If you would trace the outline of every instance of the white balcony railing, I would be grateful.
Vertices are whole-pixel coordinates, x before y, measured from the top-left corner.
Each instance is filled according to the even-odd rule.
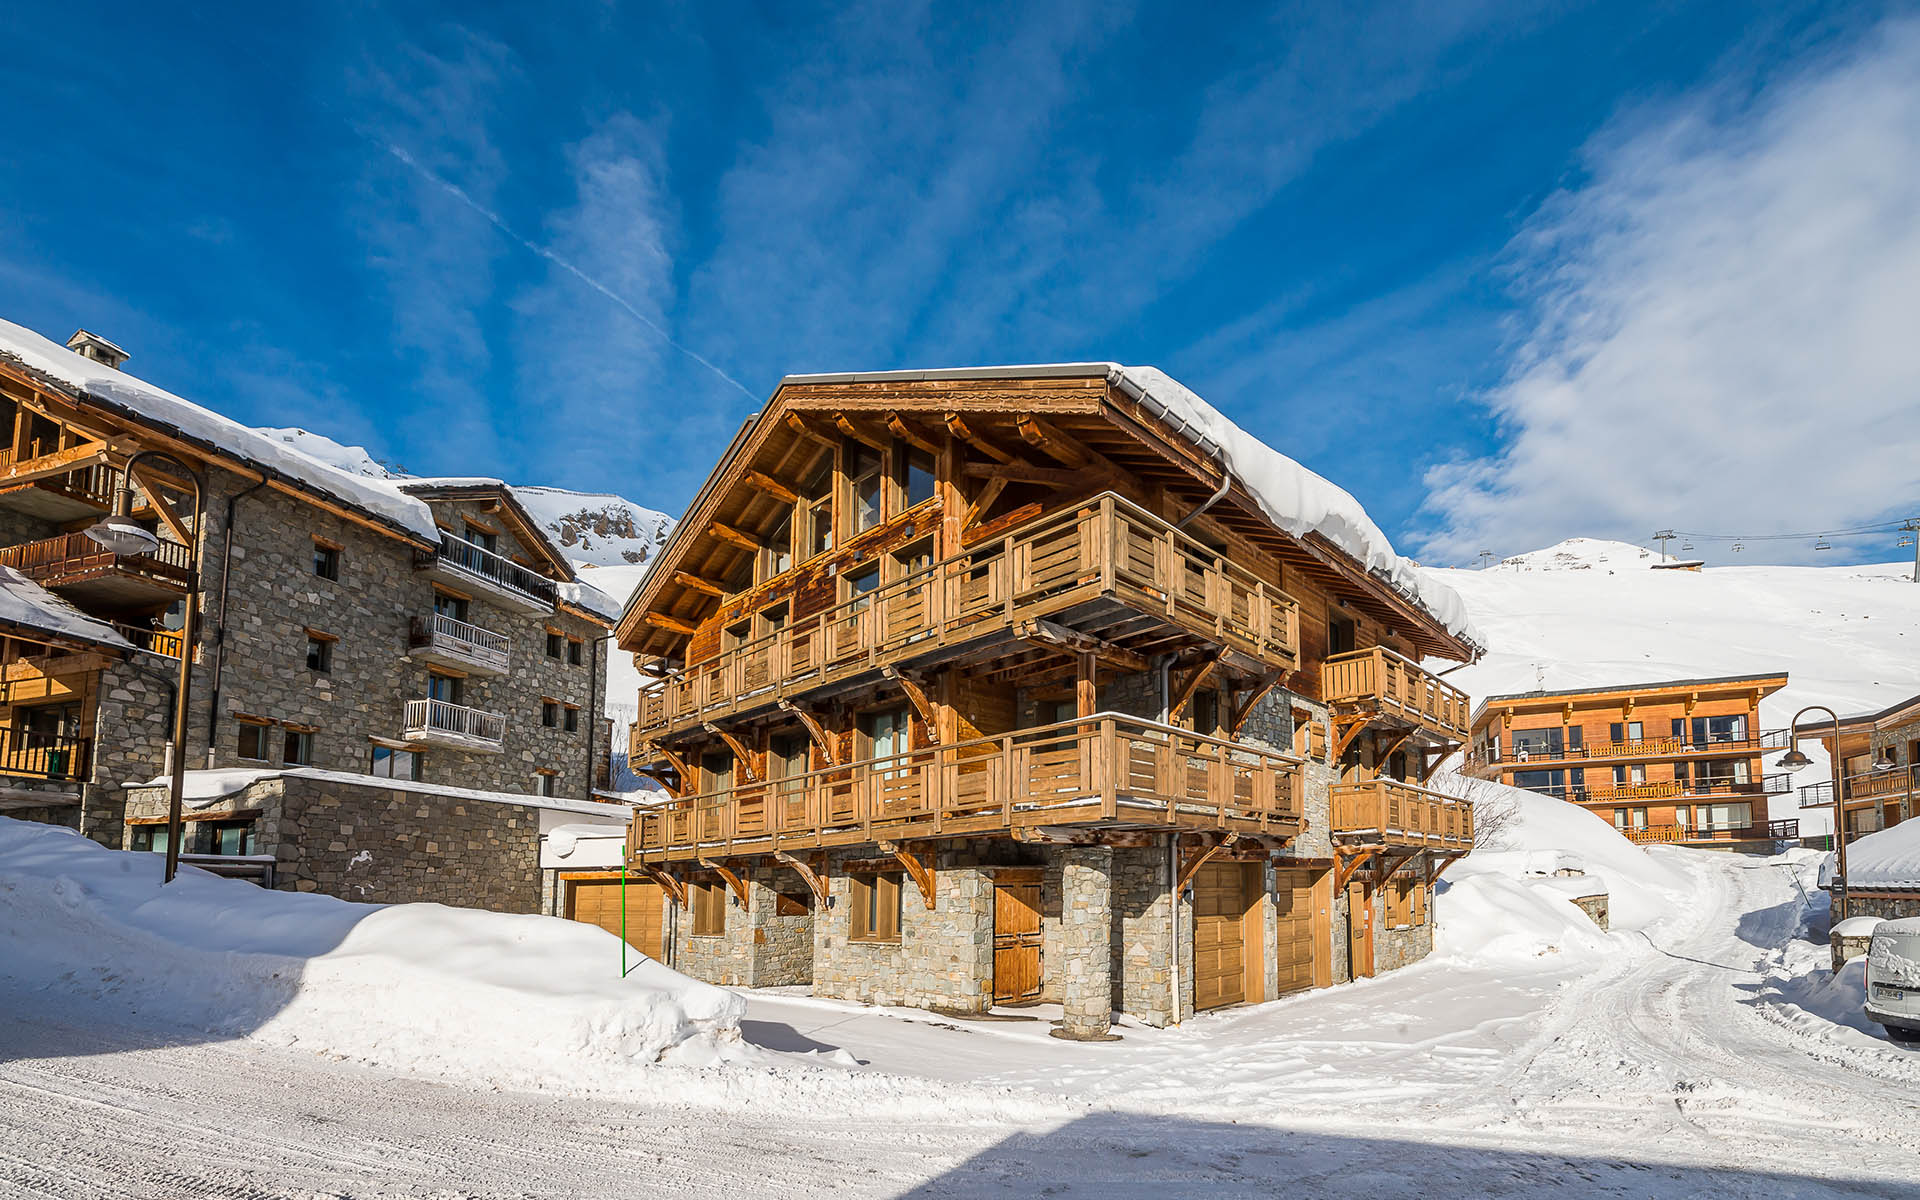
[[[406,738],[467,744],[484,749],[498,749],[503,744],[506,719],[504,715],[435,699],[419,699],[406,701],[403,721]]]
[[[508,636],[435,612],[413,618],[409,647],[416,651],[424,651],[497,672],[507,671],[510,661],[511,640]]]

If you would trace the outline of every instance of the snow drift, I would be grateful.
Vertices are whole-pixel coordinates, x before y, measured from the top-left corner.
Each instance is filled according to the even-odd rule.
[[[1850,888],[1860,890],[1920,888],[1920,820],[1909,820],[1848,843],[1847,883]]]
[[[696,1065],[731,1055],[745,1004],[736,994],[685,977],[650,959],[621,979],[619,940],[597,928],[556,918],[498,914],[432,904],[364,905],[317,895],[274,892],[184,867],[174,884],[161,887],[162,856],[108,850],[66,829],[0,818],[0,977],[15,985],[68,993],[147,1025],[303,1048],[372,1064],[506,1085],[536,1087],[657,1061]]]

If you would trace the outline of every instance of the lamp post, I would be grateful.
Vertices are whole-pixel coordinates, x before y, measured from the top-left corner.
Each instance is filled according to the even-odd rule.
[[[145,458],[160,458],[178,467],[192,486],[194,516],[189,551],[189,577],[183,620],[173,722],[167,842],[163,883],[170,883],[176,878],[183,832],[183,804],[186,736],[188,720],[192,656],[197,634],[200,546],[204,523],[202,477],[197,470],[172,455],[145,449],[132,455],[125,464],[111,514],[85,531],[90,539],[116,555],[150,554],[160,546],[160,537],[131,520],[132,482],[135,465]],[[166,503],[159,495],[149,495],[156,508]]]
[[[1795,714],[1788,727],[1791,744],[1787,752],[1775,764],[1792,772],[1812,764],[1810,759],[1798,749],[1798,725],[1801,716],[1813,711],[1825,712],[1832,722],[1832,740],[1829,748],[1830,770],[1833,792],[1835,842],[1837,857],[1837,875],[1841,882],[1838,918],[1844,921],[1847,911],[1847,893],[1845,816],[1841,777],[1839,773],[1840,749],[1840,720],[1834,710],[1822,705],[1810,705]]]

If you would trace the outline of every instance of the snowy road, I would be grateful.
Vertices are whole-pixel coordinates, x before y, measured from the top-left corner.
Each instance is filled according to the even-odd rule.
[[[1802,900],[1786,867],[1754,860],[1674,852],[1698,885],[1695,905],[1595,972],[1544,959],[1535,970],[1493,972],[1434,962],[1365,983],[1197,1020],[1177,1031],[1131,1030],[1123,1043],[1089,1048],[1054,1041],[1037,1021],[956,1025],[792,997],[754,997],[747,1032],[779,1050],[846,1049],[871,1067],[851,1072],[785,1057],[777,1067],[648,1072],[643,1081],[609,1081],[606,1096],[543,1096],[424,1082],[275,1048],[100,1026],[47,992],[0,992],[0,1196],[521,1195],[912,1195],[1255,1196],[1287,1191],[1434,1197],[1562,1191],[1599,1195],[1920,1196],[1920,1056],[1848,1030],[1783,1019],[1757,1000],[1766,966],[1802,923]]]

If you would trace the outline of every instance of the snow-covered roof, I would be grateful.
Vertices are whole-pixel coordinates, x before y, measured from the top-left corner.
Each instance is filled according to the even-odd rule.
[[[206,447],[323,494],[430,541],[439,535],[427,505],[386,482],[342,471],[273,438],[129,374],[84,357],[15,323],[0,320],[0,353],[85,396],[89,402],[132,419],[160,425]]]
[[[780,384],[887,379],[974,379],[1064,377],[1104,374],[1109,382],[1142,403],[1216,461],[1253,499],[1271,522],[1299,539],[1315,533],[1364,566],[1367,572],[1425,612],[1451,634],[1479,649],[1485,645],[1458,593],[1394,550],[1389,539],[1351,494],[1239,427],[1191,390],[1156,367],[1090,362],[845,374],[789,375]]]
[[[0,565],[0,626],[7,626],[30,633],[36,632],[118,650],[133,650],[133,645],[108,625],[85,614],[63,599],[47,591],[11,567]]]
[[[1848,844],[1845,881],[1849,890],[1909,889],[1920,890],[1920,820],[1902,822]]]
[[[577,580],[558,583],[558,593],[562,602],[601,618],[610,624],[617,622],[622,612],[623,602],[590,583]]]
[[[507,804],[592,815],[615,815],[622,812],[621,805],[556,797],[463,788],[308,767],[278,768],[186,770],[183,798],[189,806],[202,808],[240,793],[257,782],[278,778],[295,778],[480,802]],[[124,785],[129,789],[165,788],[171,781],[163,775],[153,779]]]

